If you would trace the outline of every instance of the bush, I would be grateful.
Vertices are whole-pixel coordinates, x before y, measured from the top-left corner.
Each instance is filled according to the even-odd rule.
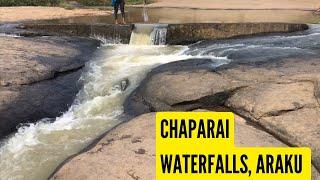
[[[112,4],[110,2],[110,0],[78,0],[78,2],[85,6],[100,6]]]

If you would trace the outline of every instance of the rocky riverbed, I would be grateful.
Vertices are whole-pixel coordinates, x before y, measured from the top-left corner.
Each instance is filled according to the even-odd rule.
[[[32,38],[20,37],[12,37],[2,36],[0,39],[0,104],[0,138],[14,131],[18,124],[32,122],[44,118],[53,118],[58,116],[69,108],[81,85],[77,82],[80,77],[84,65],[90,58],[99,45],[99,41],[82,38],[62,37],[36,37]]]
[[[213,110],[222,106],[230,109],[242,117],[236,116],[236,146],[292,146],[311,147],[312,151],[313,173],[313,179],[319,179],[320,160],[319,139],[320,117],[318,84],[320,67],[319,59],[285,59],[277,61],[260,63],[262,65],[255,65],[248,63],[237,63],[224,66],[214,71],[203,67],[209,67],[210,61],[189,60],[171,63],[159,67],[153,70],[139,87],[129,98],[127,102],[127,111],[135,114],[144,114],[120,126],[111,131],[89,150],[71,159],[54,175],[52,179],[68,179],[72,178],[83,179],[94,179],[98,177],[108,177],[124,179],[155,179],[154,171],[145,171],[146,168],[155,167],[155,139],[153,131],[155,127],[154,114],[145,114],[152,111],[188,111],[200,108],[207,108]]]
[[[236,146],[287,146],[310,147],[312,151],[313,179],[319,179],[320,161],[319,146],[320,110],[319,101],[320,59],[316,43],[302,45],[304,40],[316,37],[307,35],[299,38],[302,34],[279,40],[281,36],[267,42],[273,47],[265,48],[257,54],[257,49],[251,51],[245,40],[229,40],[233,43],[240,43],[228,48],[239,53],[229,53],[228,57],[234,59],[231,63],[212,69],[213,60],[209,59],[192,59],[164,64],[152,70],[133,93],[128,97],[125,103],[125,112],[138,117],[117,127],[108,133],[98,142],[80,154],[66,161],[53,175],[52,179],[69,179],[73,177],[80,179],[95,179],[95,177],[108,177],[124,179],[151,179],[155,177],[154,171],[145,171],[146,168],[154,168],[155,154],[154,143],[154,114],[149,112],[166,111],[191,111],[199,109],[219,110],[226,109],[233,111],[238,115],[236,119]],[[189,54],[194,54],[202,48],[209,48],[203,55],[213,53],[223,55],[225,51],[219,41],[214,43],[206,42],[197,43],[193,49],[190,45]],[[251,38],[250,42],[259,42],[265,45],[264,39],[255,40]],[[274,46],[281,44],[281,48]],[[298,53],[301,49],[305,53]],[[236,46],[247,47],[243,49]]]
[[[110,178],[131,179],[147,179],[154,178],[154,172],[144,170],[154,167],[155,150],[154,145],[154,111],[192,111],[202,109],[215,111],[228,110],[236,113],[236,146],[307,146],[312,148],[313,178],[319,180],[320,159],[318,138],[320,122],[319,89],[320,52],[319,47],[319,28],[314,26],[311,30],[286,34],[240,38],[225,40],[212,40],[203,41],[187,46],[159,46],[107,45],[101,48],[99,55],[94,55],[99,42],[91,39],[75,37],[38,36],[34,37],[9,37],[5,35],[1,37],[1,42],[0,90],[1,100],[0,108],[2,136],[14,131],[18,124],[32,122],[46,117],[55,119],[46,119],[19,129],[17,133],[5,140],[0,150],[1,159],[0,164],[2,176],[19,178],[24,177],[47,177],[57,165],[67,157],[78,152],[104,132],[120,123],[129,116],[135,118],[118,126],[107,133],[79,154],[62,163],[52,175],[52,179],[95,179],[102,176]],[[84,76],[84,86],[77,83],[85,63],[94,56],[99,59],[89,64],[88,71]],[[70,110],[59,116],[69,108],[74,99],[79,87],[83,87]],[[284,32],[296,31],[289,28]]]

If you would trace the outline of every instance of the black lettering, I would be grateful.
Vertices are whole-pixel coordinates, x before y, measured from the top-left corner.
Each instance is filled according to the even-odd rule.
[[[226,159],[225,157],[225,163],[226,173],[232,173],[232,172],[229,168],[229,155],[225,155]]]
[[[261,170],[261,173],[265,173],[264,162],[263,156],[260,154],[258,157],[258,161],[256,171],[257,174],[260,173]]]
[[[165,132],[164,128],[166,125],[167,127],[169,123],[168,122],[166,119],[163,119],[161,122],[161,137],[163,138],[167,138],[168,136],[168,132]]]
[[[275,173],[278,173],[280,171],[282,174],[284,171],[283,166],[282,159],[281,155],[278,155],[277,158],[275,170]]]
[[[237,156],[235,155],[233,155],[233,173],[239,173],[239,170],[237,170]]]
[[[189,167],[188,169],[188,163],[190,156],[191,155],[185,154],[183,156],[185,163],[185,173],[189,173],[188,172]]]
[[[210,173],[211,175],[212,171],[212,166],[214,165],[213,160],[213,159],[215,156],[216,155],[209,154],[208,159],[208,173]]]
[[[184,119],[180,119],[182,120],[179,122],[181,122],[180,127],[179,138],[183,138],[182,137],[183,134],[184,138],[187,138],[187,132],[186,123]]]
[[[269,173],[274,173],[273,168],[273,164],[274,160],[272,155],[267,154],[266,157],[266,169],[267,167],[266,172]]]
[[[216,133],[216,138],[220,138],[219,137],[221,134],[221,138],[225,138],[224,128],[223,121],[220,119],[219,118],[217,125],[217,133],[216,131],[217,135]]]
[[[171,167],[172,159],[172,155],[161,155],[163,154],[160,155],[162,167],[162,173],[171,173]]]
[[[208,128],[207,126],[208,130],[208,131],[207,134],[208,132],[208,137],[206,138],[214,138],[215,137],[214,128],[215,124],[214,120],[208,119],[207,124]]]
[[[192,138],[192,133],[196,128],[196,121],[192,119],[190,119],[189,122],[189,138]]]
[[[173,120],[171,118],[170,123],[170,138],[177,138],[178,136],[177,132],[178,130],[177,123],[177,119]],[[173,135],[174,133],[174,137]]]
[[[206,156],[201,154],[199,156],[199,173],[206,173]]]
[[[201,138],[199,137],[203,138],[206,138],[205,131],[205,126],[202,118],[201,120],[200,118],[198,130],[198,134],[197,138]]]
[[[302,166],[303,168],[302,163],[302,155],[297,155],[299,156],[298,158],[296,154],[295,156],[295,173],[301,173],[302,171]]]
[[[240,172],[243,173],[247,173],[248,169],[248,167],[246,163],[246,159],[247,161],[248,159],[247,155],[242,155],[240,158],[240,160],[243,166],[243,168],[240,168]]]
[[[177,173],[175,172],[179,171],[179,173],[182,173],[182,169],[181,165],[180,156],[178,155],[176,155],[175,160],[174,168],[173,173]]]
[[[192,155],[191,156],[191,173],[197,173],[197,170],[195,168],[197,164],[195,160],[197,157],[198,156],[194,154]]]
[[[229,138],[229,119],[226,119],[226,125],[225,130],[226,138]]]
[[[218,155],[217,158],[216,173],[219,173],[220,170],[222,174],[223,172],[224,174],[223,160],[222,156],[220,155]]]
[[[291,164],[292,155],[286,155],[285,158],[285,164],[284,162],[285,166],[285,172],[288,173],[293,173],[292,162]]]

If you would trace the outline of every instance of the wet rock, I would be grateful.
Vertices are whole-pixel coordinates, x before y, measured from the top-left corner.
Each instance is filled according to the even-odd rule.
[[[193,23],[189,24],[172,24],[168,25],[167,32],[166,43],[171,45],[182,44],[188,44],[204,40],[224,39],[233,37],[250,35],[272,33],[284,33],[300,31],[308,29],[308,25],[304,24],[273,23],[205,23],[201,24],[197,23]],[[109,39],[119,39],[120,37],[122,43],[129,43],[133,26],[134,25],[96,24],[62,24],[42,23],[36,24],[25,24],[20,28],[29,33],[32,32],[47,35],[67,35],[87,37],[96,35]]]
[[[89,180],[100,179],[131,179],[135,178],[140,179],[155,179],[155,167],[155,133],[153,133],[155,128],[155,114],[145,114],[117,127],[105,136],[90,150],[71,159],[58,170],[59,171],[52,176],[52,179],[85,179]]]
[[[99,44],[97,41],[79,38],[55,37],[45,37],[29,38],[21,37],[17,38],[5,37],[0,37],[1,44],[0,45],[0,138],[10,133],[15,130],[17,125],[21,123],[33,122],[45,118],[52,118],[58,116],[69,108],[80,86],[78,82],[84,64],[88,61]]]
[[[130,83],[129,79],[126,79],[122,80],[120,85],[121,89],[121,91],[125,91],[128,87],[130,84]]]
[[[32,32],[39,35],[44,35],[67,36],[71,36],[90,37],[94,36],[103,38],[107,39],[120,40],[121,43],[127,44],[130,42],[130,38],[132,29],[132,25],[126,25],[104,24],[74,24],[42,23],[37,24],[33,23],[28,24],[23,24],[20,29],[20,30],[28,33]]]
[[[133,115],[139,114],[152,111],[179,110],[193,110],[202,107],[202,108],[223,105],[225,100],[230,94],[234,90],[247,84],[237,81],[232,81],[212,71],[212,69],[208,68],[212,61],[210,60],[199,60],[194,61],[183,61],[171,63],[158,67],[151,71],[138,88],[125,102],[125,111]]]
[[[21,123],[34,122],[43,118],[52,118],[56,117],[60,115],[68,109],[72,103],[81,85],[78,81],[80,77],[82,71],[79,70],[72,73],[57,77],[51,80],[42,81],[29,85],[2,87],[0,87],[0,138],[10,133],[15,131],[17,126]]]
[[[159,67],[153,70],[136,90],[131,95],[126,102],[125,111],[132,115],[153,111],[193,110],[199,108],[208,108],[213,109],[220,105],[230,109],[265,129],[283,141],[291,146],[306,146],[312,149],[312,159],[313,163],[318,170],[320,169],[319,149],[320,145],[316,140],[320,138],[319,129],[320,124],[319,103],[319,87],[320,73],[319,59],[315,58],[310,58],[302,59],[298,58],[296,59],[283,59],[264,61],[257,63],[251,61],[236,61],[213,70],[202,66],[191,68],[186,64],[190,64],[198,62],[200,60],[193,60],[176,62]],[[198,63],[204,65],[206,62]]]
[[[120,125],[107,134],[95,145],[89,150],[70,159],[55,172],[51,178],[52,179],[60,180],[69,179],[96,179],[100,178],[105,179],[155,179],[155,113],[148,113],[140,116],[130,121]],[[245,120],[238,116],[236,116],[235,131],[235,143],[237,147],[286,147],[286,145],[279,141],[269,134],[248,124]],[[319,173],[313,168],[313,174],[314,180],[319,177]],[[139,142],[133,143],[135,139],[139,139]],[[129,138],[120,138],[125,136]]]
[[[213,23],[207,24],[171,24],[168,26],[167,39],[167,44],[188,44],[196,42],[203,40],[224,39],[239,36],[252,35],[256,34],[275,33],[291,32],[300,31],[308,29],[308,26],[305,24],[298,24],[276,23]]]

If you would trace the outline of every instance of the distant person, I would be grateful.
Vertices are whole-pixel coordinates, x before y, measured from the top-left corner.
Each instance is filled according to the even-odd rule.
[[[115,24],[119,24],[118,17],[118,13],[119,7],[121,12],[122,18],[122,23],[125,24],[126,24],[125,19],[125,0],[112,0],[112,5],[114,8],[114,12]]]

